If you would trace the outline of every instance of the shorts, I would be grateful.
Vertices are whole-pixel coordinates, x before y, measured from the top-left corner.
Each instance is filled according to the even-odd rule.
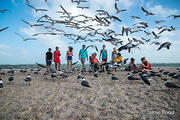
[[[81,62],[84,63],[85,63],[85,58],[81,58]]]
[[[72,60],[72,56],[67,56],[67,60]]]
[[[107,62],[107,59],[102,59],[103,62]]]
[[[46,62],[47,66],[49,66],[53,63],[52,62],[51,60],[47,60]]]

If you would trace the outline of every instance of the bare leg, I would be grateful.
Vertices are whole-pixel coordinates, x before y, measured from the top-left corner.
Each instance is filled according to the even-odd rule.
[[[57,63],[55,63],[55,68],[57,71]]]
[[[71,69],[72,67],[72,60],[70,61],[71,65]]]
[[[59,65],[58,66],[60,71],[61,64],[59,63],[58,62]]]

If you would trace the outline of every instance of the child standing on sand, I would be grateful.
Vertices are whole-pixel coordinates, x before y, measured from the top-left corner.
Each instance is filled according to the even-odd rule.
[[[59,47],[56,47],[56,50],[54,52],[54,56],[55,68],[57,71],[57,65],[58,63],[58,67],[60,71],[60,58],[61,54],[59,50]]]
[[[71,69],[72,67],[72,61],[73,51],[73,47],[69,46],[68,49],[70,50],[68,50],[66,55],[67,63],[67,69],[70,63],[71,65]]]
[[[105,66],[103,64],[107,62],[107,58],[108,54],[107,53],[106,46],[104,45],[103,44],[102,49],[100,52],[99,60],[100,60],[102,56],[102,65],[100,66],[102,66],[101,70],[104,71],[103,67]]]
[[[85,50],[86,46],[84,45],[83,44],[82,49],[80,49],[79,54],[79,59],[80,59],[82,64],[82,68],[85,69],[85,64],[86,58],[88,62],[88,53],[86,49]]]

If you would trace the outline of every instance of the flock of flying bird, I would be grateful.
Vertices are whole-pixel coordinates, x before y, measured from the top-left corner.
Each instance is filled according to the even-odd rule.
[[[39,19],[35,22],[37,23],[30,23],[25,20],[21,19],[20,20],[26,24],[31,27],[39,27],[45,31],[47,32],[45,32],[37,33],[32,35],[32,38],[26,38],[19,34],[19,33],[16,32],[14,33],[25,41],[32,40],[36,40],[35,36],[44,35],[51,35],[67,37],[67,38],[72,40],[74,44],[80,42],[100,42],[104,41],[109,42],[113,45],[118,46],[120,46],[118,50],[120,51],[124,50],[128,50],[130,53],[132,48],[139,48],[138,46],[146,43],[150,43],[150,45],[154,44],[155,45],[159,45],[159,48],[156,50],[162,50],[160,49],[165,48],[170,49],[171,43],[169,42],[160,43],[158,40],[161,36],[162,33],[166,31],[170,32],[176,30],[176,28],[172,26],[169,27],[165,26],[158,26],[154,27],[160,31],[157,33],[153,32],[155,31],[150,31],[149,25],[146,21],[141,21],[129,26],[130,27],[124,26],[122,27],[122,31],[117,33],[115,30],[109,29],[108,28],[113,22],[117,22],[119,23],[124,22],[118,16],[118,14],[122,13],[127,11],[127,9],[119,9],[118,4],[118,0],[115,0],[115,3],[114,8],[116,11],[116,15],[112,15],[107,11],[100,9],[96,10],[96,14],[93,16],[88,16],[84,14],[81,14],[74,16],[61,5],[60,6],[60,10],[57,11],[58,16],[59,14],[60,19],[54,19],[45,13],[49,10],[48,9],[36,8],[30,4],[30,0],[26,0],[26,5],[31,8],[37,12],[43,12],[44,14],[43,16],[39,17]],[[85,0],[71,0],[72,4],[77,4],[77,8],[85,9],[89,9],[89,7],[80,5],[83,3],[87,3],[89,1]],[[145,14],[145,16],[154,16],[155,14],[141,7],[141,9]],[[132,36],[136,33],[140,33],[140,34],[144,33],[147,37],[149,36],[149,38],[143,38],[144,37],[138,38]],[[73,31],[77,31],[78,34],[74,34],[65,32],[64,27],[69,28]],[[166,22],[165,20],[156,20],[154,21],[155,25],[157,25]],[[122,36],[127,36],[128,43],[127,44],[123,43],[126,41],[121,39]],[[171,15],[167,18],[174,17],[172,18],[176,19],[180,17],[180,15]],[[142,18],[138,16],[131,16],[132,19],[142,20]],[[1,32],[9,28],[10,27],[7,27],[0,29],[0,33]],[[5,13],[9,10],[3,9],[5,10],[0,10],[1,13]],[[64,25],[62,26],[57,26],[59,25]],[[47,2],[47,0],[44,1]]]

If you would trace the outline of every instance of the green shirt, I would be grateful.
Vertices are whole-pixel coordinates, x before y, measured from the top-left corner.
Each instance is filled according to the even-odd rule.
[[[84,49],[80,49],[80,58],[83,59],[87,58],[87,50]]]

